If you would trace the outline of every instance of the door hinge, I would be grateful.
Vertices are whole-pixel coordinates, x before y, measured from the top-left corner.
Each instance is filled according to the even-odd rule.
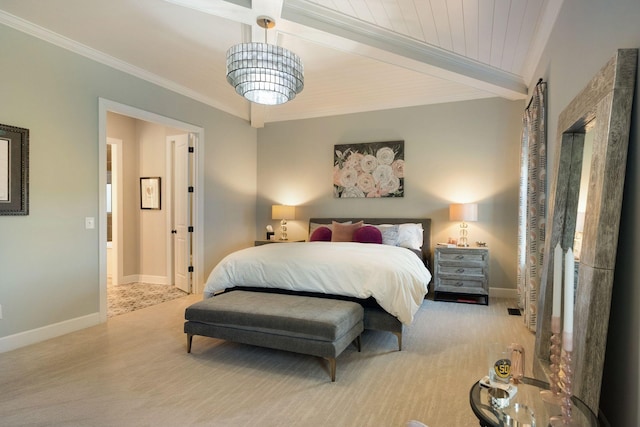
[[[188,268],[188,272],[194,272],[194,268],[193,266],[189,266]]]
[[[189,186],[188,188],[188,192],[191,193],[195,192],[194,191],[194,187],[193,186]]]
[[[194,226],[188,226],[188,232],[193,233],[194,231]]]
[[[190,153],[194,153],[194,147],[188,147],[188,152]]]

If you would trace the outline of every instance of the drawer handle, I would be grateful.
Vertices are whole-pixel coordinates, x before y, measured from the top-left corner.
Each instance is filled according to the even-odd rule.
[[[456,281],[455,286],[460,287],[464,285],[464,282],[459,282],[461,281],[457,282]]]
[[[457,260],[461,260],[464,259],[464,255],[457,255],[456,258]]]
[[[459,268],[455,271],[458,273],[464,273],[465,271],[465,269],[463,268]]]

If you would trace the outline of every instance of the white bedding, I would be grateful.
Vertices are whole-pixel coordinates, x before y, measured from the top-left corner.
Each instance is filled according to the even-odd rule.
[[[405,324],[411,323],[427,292],[431,274],[416,254],[405,248],[386,245],[345,242],[301,242],[297,243],[277,243],[247,248],[228,255],[212,270],[205,285],[204,296],[208,298],[225,289],[236,286],[248,286],[314,292],[363,298],[374,297],[381,307]]]

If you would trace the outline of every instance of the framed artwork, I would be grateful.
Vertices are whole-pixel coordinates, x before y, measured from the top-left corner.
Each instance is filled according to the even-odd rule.
[[[12,126],[0,124],[0,215],[28,215],[28,182],[29,158],[28,154],[29,148],[29,130]]]
[[[361,143],[334,145],[334,152],[333,186],[335,198],[367,198],[404,197],[404,141]]]
[[[140,177],[140,193],[141,209],[148,209],[161,210],[161,189],[160,185],[161,181],[161,177]]]

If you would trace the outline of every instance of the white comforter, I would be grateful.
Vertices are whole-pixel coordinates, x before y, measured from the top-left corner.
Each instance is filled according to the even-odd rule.
[[[427,292],[431,275],[419,258],[408,249],[387,245],[344,242],[302,242],[298,243],[279,243],[247,248],[228,255],[212,270],[205,285],[204,296],[209,297],[222,290],[236,286],[249,286],[313,292],[348,296],[365,299],[372,296],[382,308],[405,324],[411,323]]]

